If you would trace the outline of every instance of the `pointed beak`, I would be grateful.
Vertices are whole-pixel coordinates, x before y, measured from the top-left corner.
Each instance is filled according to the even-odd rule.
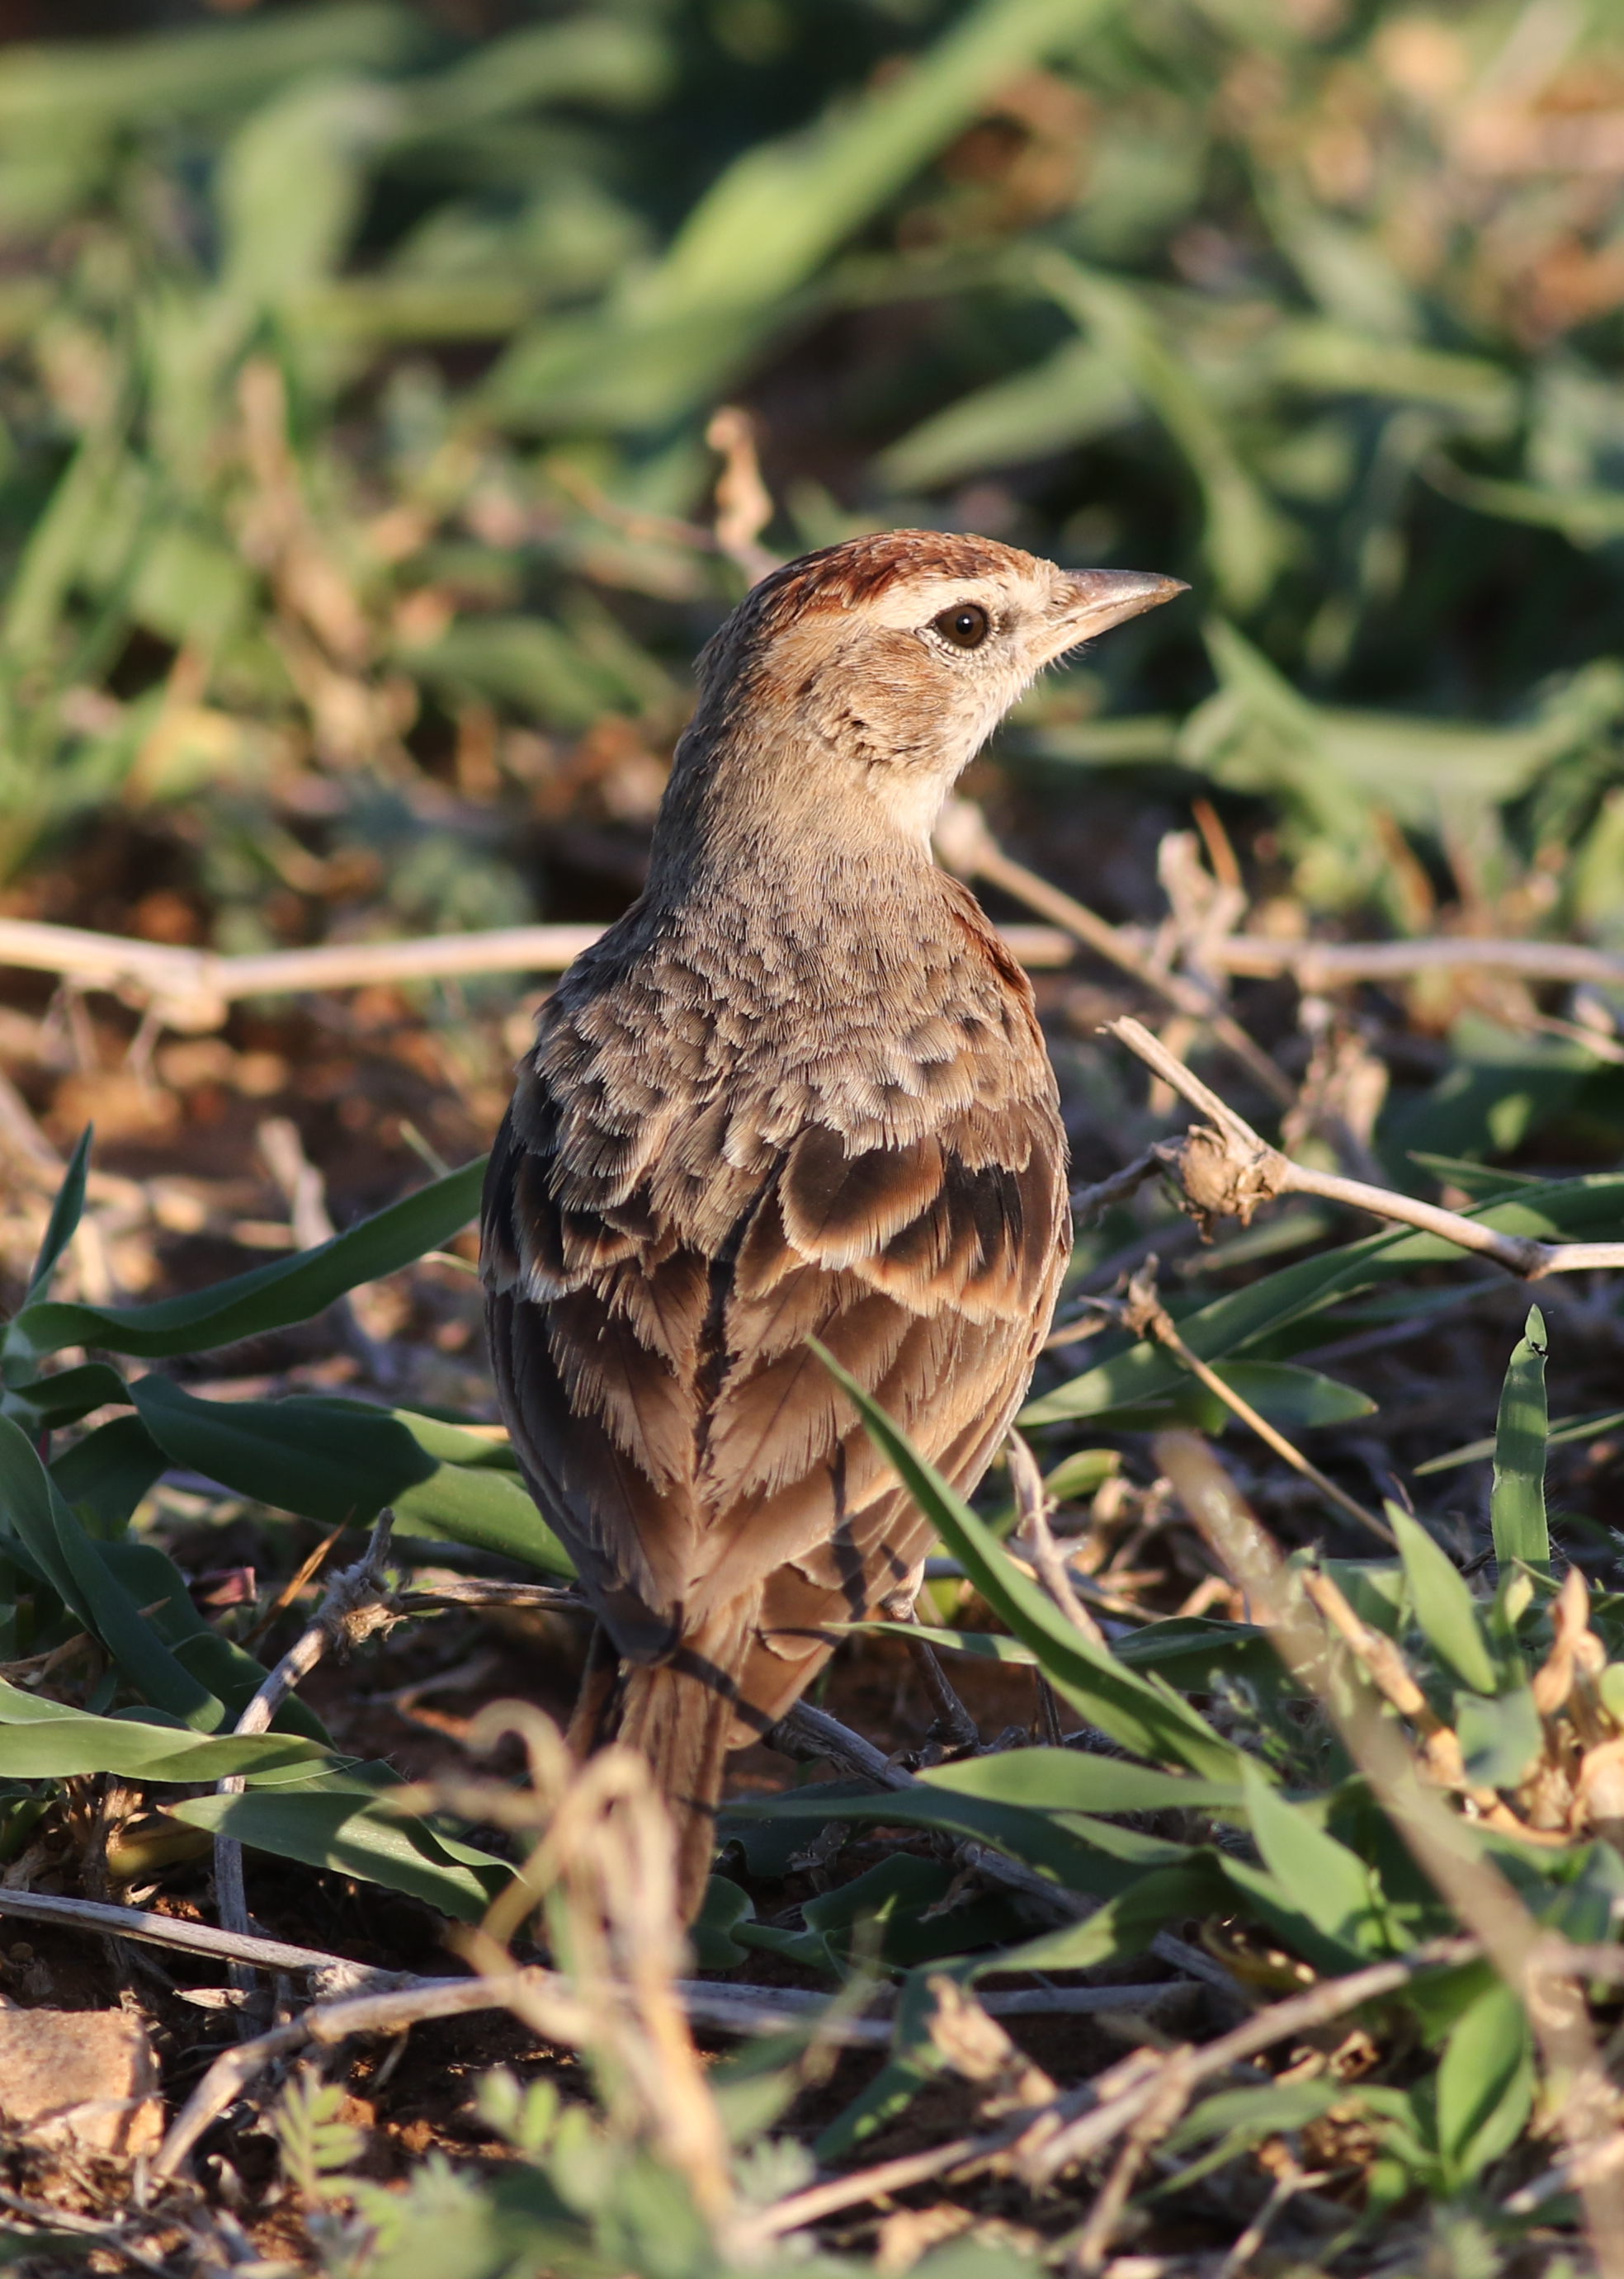
[[[1083,570],[1064,573],[1057,584],[1054,606],[1056,641],[1050,653],[1052,658],[1189,589],[1183,581],[1153,573],[1104,570]]]

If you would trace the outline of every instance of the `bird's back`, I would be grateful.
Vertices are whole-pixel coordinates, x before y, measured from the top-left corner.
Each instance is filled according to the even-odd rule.
[[[813,913],[764,912],[750,924],[725,903],[635,910],[567,978],[547,1009],[491,1164],[484,1230],[493,1350],[504,1409],[539,1502],[577,1556],[587,1588],[624,1657],[658,1659],[757,1599],[740,1684],[735,1738],[781,1715],[828,1651],[821,1623],[866,1615],[910,1584],[928,1532],[806,1340],[820,1339],[961,1488],[979,1479],[1020,1399],[1051,1313],[1069,1239],[1063,1130],[1028,984],[965,889],[923,863],[914,878],[830,892]]]

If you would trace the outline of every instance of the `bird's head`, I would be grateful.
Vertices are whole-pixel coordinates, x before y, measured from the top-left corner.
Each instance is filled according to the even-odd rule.
[[[699,661],[703,698],[696,728],[707,738],[743,730],[764,751],[791,755],[830,787],[843,775],[863,786],[907,835],[926,838],[951,784],[1012,706],[1045,666],[1110,628],[1187,590],[1178,580],[1158,575],[1109,570],[1069,571],[990,539],[932,532],[895,531],[860,537],[791,562],[758,584],[711,642]]]

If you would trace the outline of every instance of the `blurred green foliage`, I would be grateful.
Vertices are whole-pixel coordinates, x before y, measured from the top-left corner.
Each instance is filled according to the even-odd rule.
[[[1007,747],[1016,760],[1194,771],[1277,810],[1292,888],[1320,908],[1373,905],[1400,929],[1428,922],[1429,893],[1469,905],[1474,922],[1620,930],[1620,603],[1624,49],[1605,0],[1558,9],[1476,0],[1423,11],[1389,0],[604,0],[589,9],[510,11],[484,39],[458,39],[431,11],[377,0],[319,1],[122,40],[11,50],[0,103],[0,862],[12,869],[64,823],[106,802],[204,804],[234,947],[256,931],[244,909],[299,865],[257,819],[293,776],[336,779],[325,814],[449,770],[472,719],[498,724],[480,797],[533,796],[566,742],[618,716],[658,754],[681,720],[687,656],[741,584],[687,522],[707,514],[709,413],[735,396],[759,415],[783,552],[886,522],[980,526],[1069,558],[1138,563],[1189,577],[1200,608],[1147,622],[1036,696]],[[475,833],[465,872],[415,873],[400,922],[455,925],[514,895]]]

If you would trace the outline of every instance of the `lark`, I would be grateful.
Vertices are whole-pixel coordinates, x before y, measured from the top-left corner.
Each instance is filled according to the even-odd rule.
[[[978,1484],[1025,1393],[1070,1249],[1066,1153],[1058,1098],[1028,980],[970,894],[933,862],[930,833],[955,779],[1034,677],[1081,643],[1184,589],[1159,575],[1060,568],[986,538],[903,530],[859,538],[796,560],[758,584],[702,653],[697,713],[677,748],[642,899],[573,965],[544,1007],[491,1159],[483,1206],[482,1266],[499,1401],[532,1494],[573,1556],[599,1627],[571,1736],[583,1750],[616,1737],[644,1752],[677,1819],[681,1899],[691,1915],[704,1896],[727,1752],[763,1736],[789,1711],[835,1647],[834,1625],[912,1604],[930,1531],[808,1339],[820,1340],[961,1492]]]

